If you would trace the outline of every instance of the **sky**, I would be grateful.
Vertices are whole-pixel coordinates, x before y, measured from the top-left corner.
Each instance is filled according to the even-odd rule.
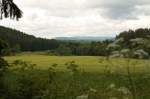
[[[14,0],[14,1],[20,8],[23,12],[23,18],[22,18],[18,21],[8,19],[0,20],[0,25],[13,28],[24,32],[31,35],[35,35],[37,37],[49,38],[69,36],[114,36],[125,30],[141,28],[149,28],[150,26],[150,0]]]

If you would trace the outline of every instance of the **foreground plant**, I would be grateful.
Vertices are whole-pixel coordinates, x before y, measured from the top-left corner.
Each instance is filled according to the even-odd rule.
[[[0,98],[4,97],[6,90],[7,90],[4,83],[4,76],[8,66],[8,63],[2,58],[0,58]]]
[[[6,18],[10,17],[12,19],[16,19],[17,20],[22,17],[22,12],[19,8],[13,1],[14,0],[0,0],[0,14],[1,14],[0,18],[3,19],[3,17]]]

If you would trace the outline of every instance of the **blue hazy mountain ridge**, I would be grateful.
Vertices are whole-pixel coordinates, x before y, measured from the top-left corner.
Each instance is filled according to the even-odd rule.
[[[99,41],[110,40],[114,38],[113,36],[74,36],[72,37],[57,37],[54,39],[58,40],[69,41]]]

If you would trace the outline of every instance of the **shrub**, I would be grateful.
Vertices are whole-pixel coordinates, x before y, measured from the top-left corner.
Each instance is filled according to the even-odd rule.
[[[6,68],[7,70],[8,63],[2,58],[0,58],[0,98],[5,94],[5,90],[4,79],[4,75]]]
[[[122,49],[121,52],[122,56],[127,58],[131,56],[131,50],[129,49]]]
[[[33,71],[38,71],[33,67],[37,66],[35,64],[31,64],[27,62],[18,60],[15,61],[11,64],[14,65],[13,68],[12,67],[14,74],[15,72],[16,79],[17,89],[16,87],[15,92],[11,93],[13,92],[10,92],[10,96],[14,94],[12,93],[16,93],[16,95],[12,97],[15,99],[39,99],[36,97],[39,97],[42,93],[42,91],[44,88],[42,84],[46,84],[44,83],[45,81],[43,80],[42,82],[39,78],[38,75],[33,74],[36,73]]]
[[[113,43],[112,43],[108,45],[107,50],[114,51],[118,50],[119,48],[120,50],[120,45]]]
[[[121,57],[121,55],[119,51],[113,51],[111,55],[111,57]]]
[[[133,55],[134,58],[144,59],[148,59],[149,58],[149,54],[145,51],[142,49],[138,50],[136,50]]]

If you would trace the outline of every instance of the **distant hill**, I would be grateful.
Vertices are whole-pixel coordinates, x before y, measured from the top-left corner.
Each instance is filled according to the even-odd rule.
[[[100,36],[96,37],[92,36],[76,36],[72,37],[58,37],[54,39],[59,40],[72,41],[99,41],[110,40],[114,38],[110,36]]]
[[[14,29],[8,28],[1,26],[0,27],[0,38],[6,41],[7,41],[10,46],[11,47],[15,47],[13,46],[19,45],[21,50],[24,51],[41,51],[46,50],[53,49],[57,48],[59,44],[58,41],[57,41],[53,39],[48,39],[38,38],[32,35],[28,35],[24,33]]]

